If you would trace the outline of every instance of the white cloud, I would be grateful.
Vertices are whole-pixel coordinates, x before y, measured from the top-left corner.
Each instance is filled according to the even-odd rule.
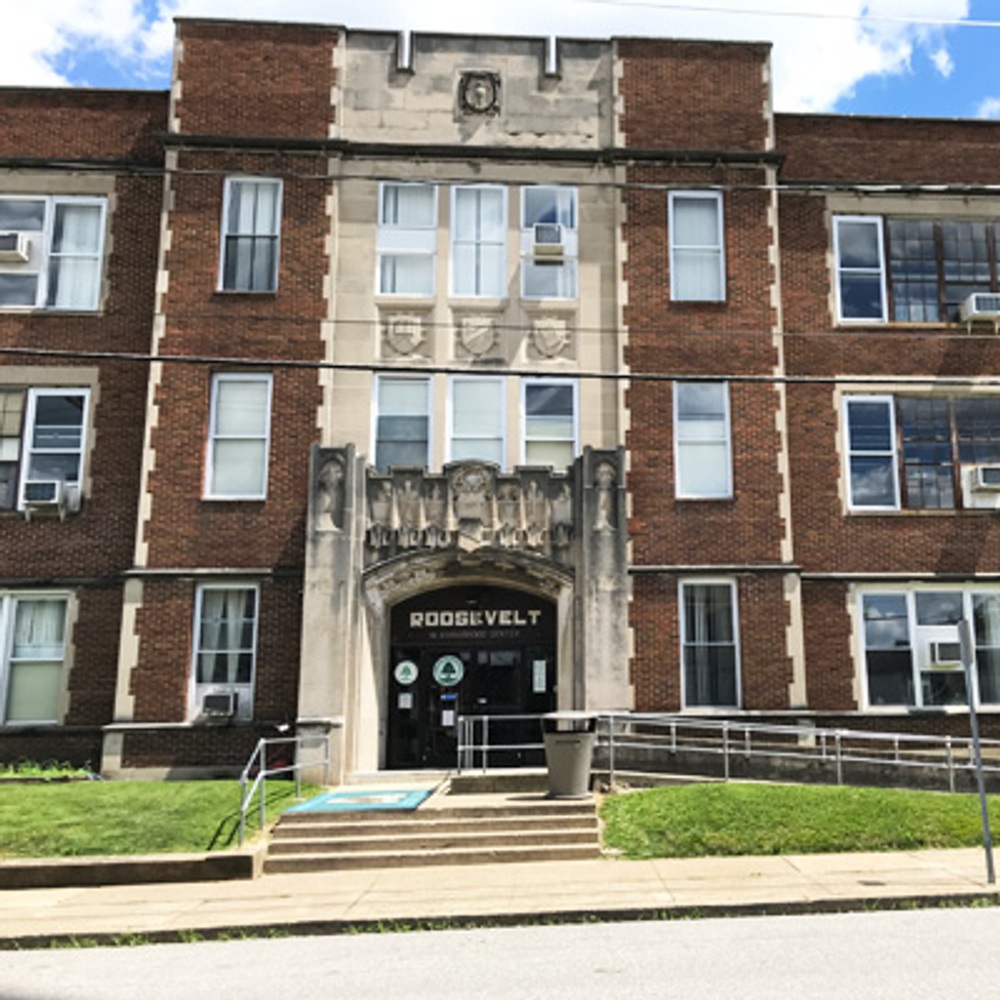
[[[990,97],[982,100],[978,106],[976,112],[976,117],[986,119],[1000,119],[1000,97]]]
[[[899,0],[829,0],[821,5],[805,0],[692,0],[688,5],[702,10],[681,10],[687,0],[578,0],[506,0],[502,3],[456,4],[433,0],[345,0],[333,6],[328,0],[27,0],[26,11],[5,20],[5,52],[16,54],[0,67],[0,83],[29,85],[60,82],[56,67],[72,60],[74,51],[100,53],[140,81],[151,73],[160,73],[154,85],[165,86],[172,36],[171,19],[176,15],[342,23],[353,28],[367,28],[599,37],[638,35],[761,40],[772,41],[776,105],[780,110],[827,111],[866,77],[910,72],[915,52],[924,52],[943,77],[949,75],[952,66],[943,28],[917,26],[899,21]],[[905,15],[948,21],[968,16],[968,0],[908,0]],[[861,23],[854,19],[864,11],[874,18]],[[793,16],[812,9],[812,16]]]

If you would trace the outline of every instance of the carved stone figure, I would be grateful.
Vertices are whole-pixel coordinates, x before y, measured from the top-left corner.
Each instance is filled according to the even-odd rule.
[[[458,522],[460,536],[467,542],[482,544],[484,531],[490,529],[492,522],[491,511],[494,492],[493,487],[493,476],[489,469],[479,463],[468,463],[461,466],[453,473],[451,483],[455,515]]]
[[[420,547],[422,538],[422,526],[421,495],[415,479],[406,479],[397,495],[397,507],[399,518],[399,527],[398,536],[399,546],[404,549]]]
[[[332,457],[325,461],[318,472],[316,482],[316,509],[318,525],[322,525],[322,519],[328,517],[334,528],[343,530],[344,489],[345,471],[343,460],[339,457]]]
[[[556,548],[564,548],[569,545],[573,535],[573,518],[572,495],[570,487],[565,481],[560,486],[557,496],[552,500],[551,531],[552,544]]]
[[[614,498],[613,490],[616,479],[616,473],[614,468],[610,463],[602,462],[595,469],[595,482],[597,493],[597,505],[594,524],[594,530],[598,532],[611,532],[615,530],[612,523]]]
[[[390,546],[392,539],[392,520],[393,492],[391,484],[383,481],[375,490],[370,501],[370,518],[368,532],[368,542],[374,549],[382,549]]]
[[[548,500],[537,481],[533,480],[528,485],[525,496],[526,545],[533,549],[544,549],[548,530]]]
[[[447,523],[447,499],[439,483],[435,483],[425,500],[426,524],[424,531],[425,544],[431,548],[444,548],[448,546],[450,539]]]
[[[518,487],[512,483],[505,483],[498,488],[497,495],[497,508],[499,525],[496,535],[496,539],[499,545],[506,548],[512,548],[518,545],[521,537],[521,514],[520,493]]]

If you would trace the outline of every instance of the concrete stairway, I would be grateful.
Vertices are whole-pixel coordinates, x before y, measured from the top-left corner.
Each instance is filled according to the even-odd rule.
[[[527,861],[592,859],[600,855],[598,820],[594,801],[548,801],[542,798],[477,796],[474,804],[467,795],[432,799],[435,804],[407,812],[375,811],[284,814],[274,829],[264,864],[265,873],[311,872],[344,869],[427,866]],[[495,798],[496,802],[484,803],[485,798]]]

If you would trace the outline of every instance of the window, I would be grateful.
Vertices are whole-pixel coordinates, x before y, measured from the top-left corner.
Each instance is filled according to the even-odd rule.
[[[0,197],[0,307],[93,311],[99,306],[105,223],[105,198],[64,197]]]
[[[503,378],[455,376],[451,381],[450,436],[450,461],[474,459],[491,462],[503,467],[505,456],[505,386]]]
[[[1000,292],[1000,225],[983,221],[843,216],[835,219],[835,252],[837,263],[839,316],[842,321],[882,322],[887,321],[936,323],[959,320],[960,305],[972,292]]]
[[[252,719],[257,633],[258,589],[254,586],[239,586],[229,587],[206,585],[198,587],[196,599],[196,620],[194,650],[195,696],[193,715],[200,714],[205,695],[233,692],[237,698],[235,716],[241,719]]]
[[[244,292],[274,292],[277,288],[282,189],[281,181],[272,179],[227,178],[225,188],[222,230],[223,234],[220,273],[220,288],[225,291]]]
[[[267,480],[272,379],[270,375],[219,374],[213,378],[210,423],[206,496],[212,499],[265,499]]]
[[[738,634],[735,584],[730,581],[682,581],[680,585],[683,699],[685,707],[737,707],[739,703],[739,674]]]
[[[61,706],[64,676],[66,614],[68,601],[65,595],[0,595],[0,721],[7,724],[53,723],[61,720]]]
[[[382,377],[377,380],[377,406],[375,436],[375,464],[379,471],[386,472],[391,467],[425,467],[429,465],[430,381],[426,378],[408,378]]]
[[[433,295],[435,288],[435,259],[437,235],[437,202],[436,189],[433,185],[384,183],[380,186],[379,203],[379,226],[377,239],[378,273],[377,287],[380,294],[423,296]]]
[[[533,299],[541,298],[570,299],[578,295],[578,266],[577,193],[575,188],[552,186],[523,187],[521,198],[521,293],[524,298]]]
[[[81,389],[47,388],[19,389],[0,389],[0,510],[23,509],[25,493],[30,484],[58,482],[60,495],[70,510],[74,509],[81,485],[87,415],[88,391]]]
[[[962,667],[958,625],[963,618],[972,621],[975,651],[974,681],[980,704],[1000,703],[1000,590],[985,591],[956,589],[940,590],[920,589],[862,593],[860,598],[863,627],[863,650],[866,680],[865,690],[869,707],[887,706],[928,707],[967,704],[965,677]]]
[[[887,396],[858,396],[845,399],[851,508],[864,509],[953,509],[963,505],[962,475],[969,476],[977,465],[1000,464],[1000,397],[981,396],[964,398]]]
[[[676,495],[681,498],[726,498],[732,496],[732,488],[728,385],[724,383],[692,383],[675,383],[674,406]]]
[[[669,202],[671,299],[675,301],[721,302],[725,300],[725,271],[722,202],[721,194],[707,192],[671,192]]]
[[[550,466],[557,469],[565,468],[572,463],[577,451],[576,407],[577,383],[560,380],[531,379],[523,381],[523,461],[530,466]]]
[[[504,298],[507,294],[506,229],[506,190],[500,187],[480,186],[461,186],[453,188],[452,223],[452,294],[458,296]]]

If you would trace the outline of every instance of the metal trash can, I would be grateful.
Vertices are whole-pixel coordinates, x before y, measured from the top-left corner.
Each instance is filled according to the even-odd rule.
[[[548,712],[542,719],[550,798],[585,798],[591,795],[590,779],[593,754],[596,741],[597,714],[581,711]]]

